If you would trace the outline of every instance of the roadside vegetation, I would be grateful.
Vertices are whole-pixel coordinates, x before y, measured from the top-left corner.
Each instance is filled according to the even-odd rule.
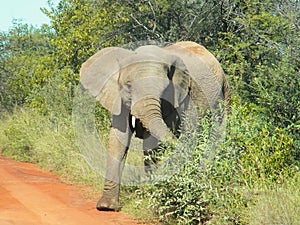
[[[141,41],[174,42],[181,40],[190,40],[204,45],[216,56],[223,66],[231,88],[231,113],[227,121],[226,137],[209,162],[202,166],[209,146],[209,118],[200,119],[201,132],[190,131],[188,137],[197,137],[198,142],[191,142],[191,138],[182,137],[185,144],[181,151],[192,151],[192,156],[182,169],[164,181],[147,185],[122,187],[121,200],[124,204],[124,210],[143,220],[164,224],[230,224],[234,225],[279,224],[299,225],[300,217],[300,38],[300,2],[296,0],[268,1],[201,0],[145,1],[122,0],[118,1],[61,0],[57,6],[49,5],[49,9],[42,9],[51,19],[51,24],[36,28],[26,24],[15,23],[12,29],[5,33],[0,31],[0,153],[18,160],[36,163],[46,169],[61,175],[67,181],[87,184],[100,191],[102,187],[103,178],[86,162],[78,146],[73,120],[74,97],[78,86],[80,65],[90,56],[103,47],[112,46],[120,46]],[[107,138],[110,122],[109,113],[97,104],[95,108],[95,124],[102,137],[104,143]]]

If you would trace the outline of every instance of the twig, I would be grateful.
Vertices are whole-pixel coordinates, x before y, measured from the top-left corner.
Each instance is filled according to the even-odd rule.
[[[132,14],[130,14],[131,18],[139,25],[143,27],[147,32],[152,33],[158,38],[160,38],[160,35],[149,29],[143,24],[136,19]]]

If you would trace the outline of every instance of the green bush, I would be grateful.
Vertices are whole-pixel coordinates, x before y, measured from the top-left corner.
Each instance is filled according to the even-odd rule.
[[[290,58],[283,58],[282,60],[277,62],[277,64],[270,66],[262,65],[258,65],[256,69],[256,73],[258,73],[254,81],[253,88],[256,90],[253,96],[258,104],[262,107],[266,109],[266,112],[269,117],[269,120],[275,124],[273,125],[284,128],[294,124],[300,124],[300,101],[299,103],[300,95],[300,71],[293,63]]]
[[[218,201],[214,195],[218,192],[220,187],[225,192],[222,186],[230,182],[229,173],[231,177],[234,167],[231,163],[230,153],[223,152],[221,148],[212,148],[210,145],[212,140],[211,127],[211,119],[207,117],[200,120],[200,134],[197,130],[188,129],[180,139],[174,153],[174,146],[166,146],[168,154],[167,155],[172,158],[171,163],[175,160],[175,167],[182,165],[181,169],[176,172],[164,181],[158,181],[144,189],[148,193],[148,198],[150,198],[152,207],[155,213],[164,224],[204,224],[213,218],[213,211],[210,205]],[[170,162],[165,169],[170,171]],[[164,169],[162,169],[162,174],[164,173]],[[224,187],[228,190],[229,187]]]
[[[259,181],[268,182],[273,182],[280,178],[281,174],[288,172],[288,168],[296,163],[296,152],[297,146],[294,145],[294,141],[288,130],[276,127],[268,120],[268,116],[266,116],[265,110],[253,104],[247,104],[243,106],[239,106],[235,109],[233,109],[233,114],[229,122],[227,132],[227,142],[225,143],[228,148],[233,148],[239,161],[239,169],[241,173],[240,181],[251,187]]]
[[[228,118],[227,129],[227,136],[225,142],[217,148],[215,146],[211,147],[209,120],[205,119],[200,121],[202,133],[192,130],[181,138],[182,143],[179,147],[181,152],[185,152],[192,155],[180,170],[162,182],[158,182],[140,189],[144,194],[144,198],[150,198],[153,211],[164,224],[240,224],[243,218],[241,212],[255,201],[254,197],[257,189],[271,185],[275,185],[291,178],[296,170],[297,171],[293,141],[286,130],[266,124],[263,110],[253,104],[243,104],[235,102],[232,107],[232,115]],[[171,147],[166,151],[171,151],[171,155],[177,154],[173,152]]]

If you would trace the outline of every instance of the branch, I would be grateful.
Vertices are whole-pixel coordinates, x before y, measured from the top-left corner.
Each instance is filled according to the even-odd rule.
[[[157,20],[153,7],[150,1],[148,1],[148,3],[150,7],[153,14],[154,20],[154,26],[152,30],[153,34],[155,32]]]
[[[136,19],[133,15],[134,14],[130,14],[131,18],[140,26],[144,28],[147,32],[154,34],[157,38],[161,38],[159,34],[155,33],[154,30],[147,29],[149,28],[147,27]]]

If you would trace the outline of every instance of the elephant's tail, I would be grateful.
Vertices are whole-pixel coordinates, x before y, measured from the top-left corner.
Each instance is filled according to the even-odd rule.
[[[231,98],[230,95],[230,91],[229,84],[227,80],[224,75],[222,90],[223,98],[223,106],[221,122],[220,127],[220,134],[222,134],[221,137],[225,137],[226,136],[225,132],[226,128],[227,119],[229,115],[231,110],[230,107]]]
[[[222,90],[224,99],[225,113],[228,114],[230,113],[230,104],[231,100],[230,91],[229,84],[226,78],[224,76],[224,80]]]

